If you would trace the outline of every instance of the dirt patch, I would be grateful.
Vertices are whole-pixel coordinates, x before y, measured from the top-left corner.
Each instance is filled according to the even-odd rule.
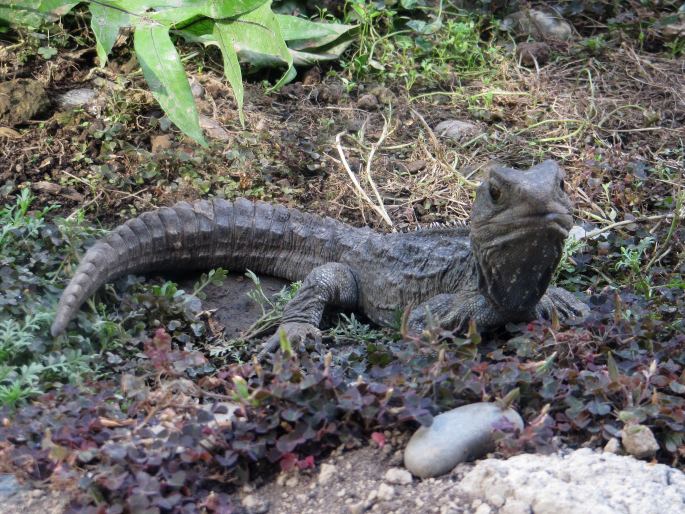
[[[212,312],[212,318],[222,329],[226,339],[232,339],[239,338],[244,331],[257,320],[262,313],[261,307],[247,295],[255,288],[253,281],[242,275],[230,274],[221,286],[210,285],[204,290],[206,297],[202,302],[203,309]],[[260,281],[262,289],[269,298],[273,299],[278,292],[290,283],[286,281],[275,277],[261,276]],[[180,282],[181,287],[191,290],[197,278],[187,278]]]
[[[407,512],[448,513],[474,512],[480,502],[473,504],[456,486],[465,472],[472,468],[473,464],[461,464],[451,474],[438,478],[423,480],[413,479],[411,483],[393,483],[385,478],[388,470],[402,466],[402,450],[406,437],[395,434],[395,444],[386,444],[382,449],[374,445],[346,452],[335,451],[327,461],[324,468],[318,468],[312,472],[281,473],[275,481],[260,488],[246,487],[240,491],[241,504],[250,512],[266,512],[284,514],[317,514],[324,512],[335,514],[357,514],[365,511],[402,514]]]

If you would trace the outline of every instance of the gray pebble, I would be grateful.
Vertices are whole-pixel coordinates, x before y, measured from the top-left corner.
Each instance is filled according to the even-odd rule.
[[[519,35],[533,38],[539,40],[553,39],[558,40],[568,40],[572,38],[573,34],[573,29],[570,24],[558,15],[534,9],[528,9],[513,13],[505,18],[501,25],[504,30],[512,30]]]
[[[435,417],[430,427],[420,427],[411,438],[405,450],[404,457],[405,467],[414,475],[422,478],[439,476],[452,470],[458,463],[479,458],[492,450],[494,443],[492,437],[493,425],[504,417],[519,429],[523,429],[523,421],[518,413],[511,409],[503,410],[495,403],[482,402],[463,406],[441,414]]]
[[[434,131],[437,136],[447,140],[458,142],[464,142],[468,139],[474,137],[483,131],[476,125],[472,123],[453,119],[440,122],[435,126]]]
[[[623,446],[627,453],[639,459],[645,459],[653,457],[660,448],[653,433],[649,427],[642,425],[626,425],[623,429],[621,435],[621,441]]]

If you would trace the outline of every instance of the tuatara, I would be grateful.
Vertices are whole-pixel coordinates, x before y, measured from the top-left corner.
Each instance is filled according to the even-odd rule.
[[[423,330],[428,315],[444,329],[464,331],[472,318],[481,331],[509,323],[550,317],[555,308],[561,320],[584,317],[589,308],[568,291],[548,285],[561,256],[564,241],[572,224],[571,203],[564,189],[564,172],[554,161],[546,161],[525,171],[501,167],[491,169],[477,191],[469,227],[438,227],[400,233],[380,233],[286,207],[241,199],[232,202],[220,199],[185,202],[147,212],[117,227],[87,251],[61,298],[51,332],[55,336],[62,333],[83,302],[103,284],[123,274],[206,269],[222,266],[234,271],[247,269],[293,281],[304,280],[301,288],[285,308],[281,327],[293,342],[320,337],[319,326],[325,305],[361,311],[378,325],[392,325],[399,311],[412,307],[408,321],[410,329]],[[278,331],[265,344],[262,355],[278,346]]]

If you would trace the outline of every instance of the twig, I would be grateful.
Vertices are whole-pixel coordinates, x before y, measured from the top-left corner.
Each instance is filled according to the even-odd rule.
[[[341,139],[345,132],[341,132],[336,135],[336,148],[340,157],[341,163],[353,184],[355,189],[370,206],[385,222],[391,228],[394,226],[383,206],[384,205],[377,206],[362,187],[358,179],[350,167],[341,144]]]
[[[389,121],[382,115],[384,122],[382,132],[380,137],[376,143],[372,145],[366,163],[366,177],[378,202],[378,206],[384,211],[386,223],[393,227],[393,224],[388,215],[386,209],[385,211],[384,203],[380,195],[375,183],[372,178],[371,171],[371,167],[374,155],[376,151],[382,144],[388,134]],[[392,115],[391,109],[389,112],[389,119]]]
[[[578,238],[578,240],[589,239],[593,238],[605,232],[613,229],[622,226],[649,221],[665,219],[669,219],[675,217],[675,214],[672,213],[668,214],[647,216],[630,220],[624,220],[587,232]]]

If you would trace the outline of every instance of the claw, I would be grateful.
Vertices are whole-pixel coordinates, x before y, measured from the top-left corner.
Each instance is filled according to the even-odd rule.
[[[577,298],[571,293],[563,289],[556,287],[550,287],[540,304],[541,312],[538,313],[544,318],[551,319],[551,310],[556,309],[562,321],[568,322],[571,321],[582,321],[589,313],[589,307]]]
[[[309,339],[319,342],[321,341],[321,331],[315,326],[309,323],[293,322],[282,324],[274,334],[266,341],[256,357],[259,362],[263,361],[267,355],[276,351],[280,344],[280,335],[281,331],[285,331],[286,338],[292,343],[296,345],[302,344]]]

